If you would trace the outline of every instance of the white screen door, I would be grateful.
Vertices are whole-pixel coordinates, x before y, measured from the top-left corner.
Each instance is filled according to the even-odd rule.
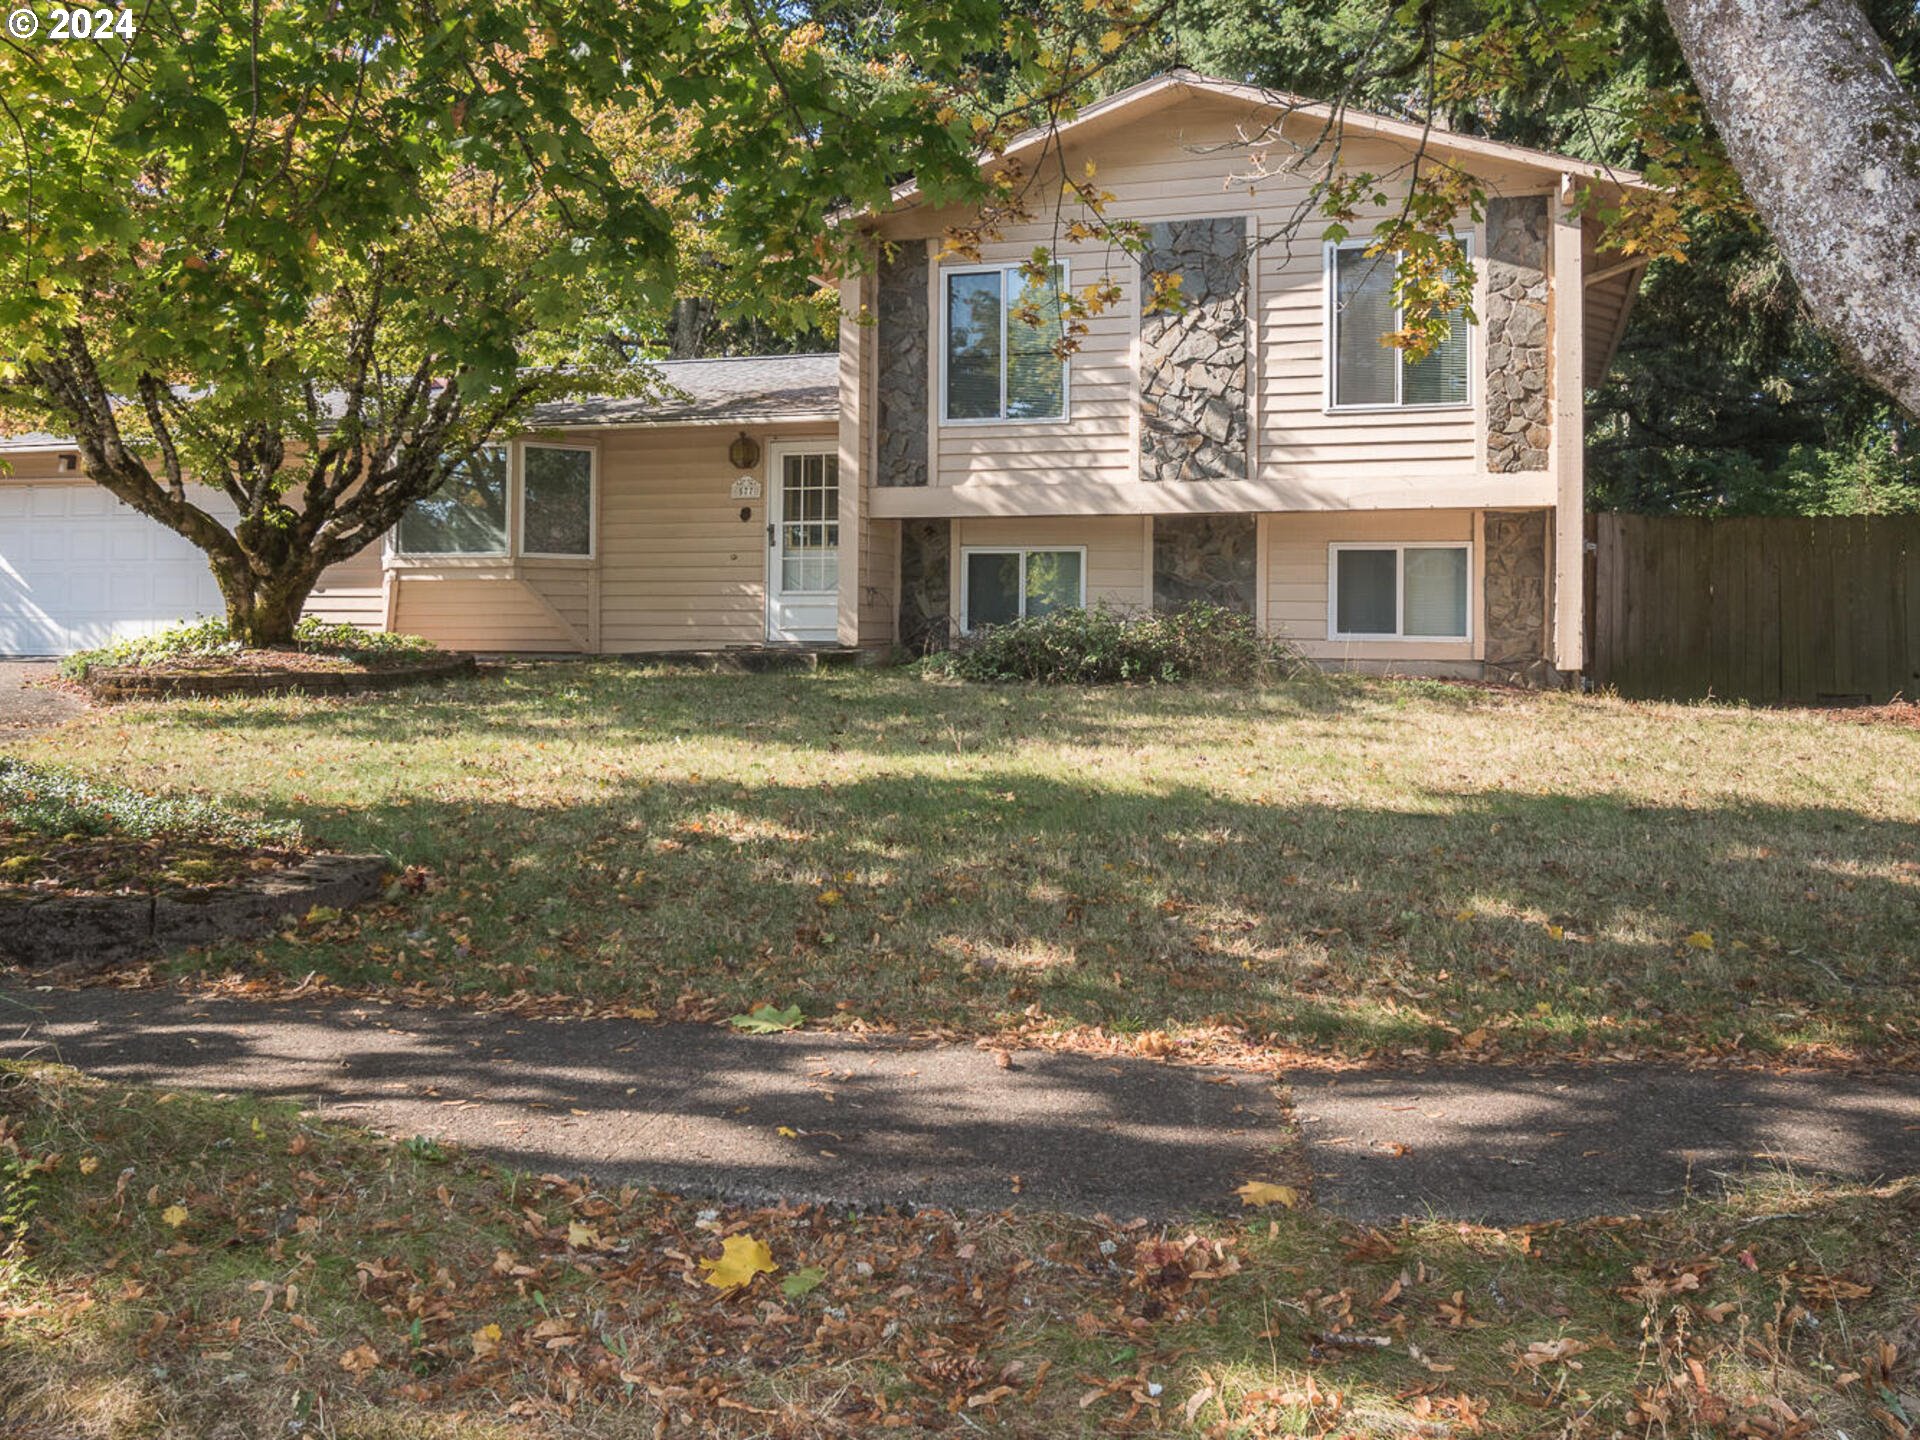
[[[768,551],[768,639],[775,642],[833,642],[838,636],[839,541],[838,460],[834,452],[775,445],[770,448],[769,546]]]

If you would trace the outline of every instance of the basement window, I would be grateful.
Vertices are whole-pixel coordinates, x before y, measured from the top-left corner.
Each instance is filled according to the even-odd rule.
[[[969,633],[991,625],[1004,624],[1022,618],[1034,618],[1085,605],[1085,548],[967,547],[963,549],[962,588],[962,629]]]
[[[1469,639],[1470,546],[1439,543],[1410,543],[1390,545],[1336,544],[1330,547],[1328,639],[1335,640]]]

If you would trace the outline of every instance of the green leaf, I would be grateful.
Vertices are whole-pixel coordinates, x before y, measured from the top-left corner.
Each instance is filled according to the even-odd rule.
[[[798,1004],[779,1010],[768,1004],[762,1004],[750,1012],[730,1017],[729,1023],[741,1031],[752,1034],[776,1033],[801,1028],[805,1018]]]
[[[791,1299],[801,1298],[820,1286],[826,1278],[825,1271],[819,1267],[805,1267],[789,1274],[780,1284],[780,1289],[785,1296]]]

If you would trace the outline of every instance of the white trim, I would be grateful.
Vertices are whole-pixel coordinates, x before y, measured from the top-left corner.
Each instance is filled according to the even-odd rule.
[[[764,447],[762,466],[764,513],[769,528],[763,556],[763,632],[769,644],[809,644],[832,643],[838,639],[840,596],[847,573],[846,555],[849,532],[846,477],[840,465],[840,451],[837,444],[828,444],[821,439],[769,440]],[[779,582],[779,567],[782,553],[777,530],[784,524],[784,460],[789,456],[817,455],[834,463],[837,490],[834,557],[836,564],[836,582],[833,590],[793,592],[825,606],[830,600],[836,616],[832,624],[808,630],[777,630],[775,624],[776,605],[786,594]],[[857,523],[853,528],[857,551]]]
[[[515,457],[510,467],[510,482],[520,495],[521,502],[518,508],[518,524],[513,535],[517,558],[587,562],[596,561],[598,553],[600,468],[600,447],[598,441],[552,441],[541,439],[521,439],[514,442]],[[528,448],[582,451],[590,457],[589,486],[589,545],[586,552],[535,552],[527,549],[524,530],[526,515],[525,494],[525,455]]]
[[[938,414],[940,426],[1027,425],[1062,425],[1070,422],[1072,416],[1071,359],[1062,359],[1062,410],[1058,416],[1011,417],[1007,415],[1007,386],[1009,369],[1008,328],[1010,311],[1006,275],[1023,270],[1026,261],[973,263],[947,266],[929,266],[935,278],[934,303],[937,309],[937,323],[932,327],[938,348],[937,364]],[[1000,330],[1000,390],[999,413],[990,417],[952,417],[949,413],[949,394],[947,385],[949,280],[953,277],[989,273],[1001,275]],[[1071,291],[1070,262],[1062,256],[1051,263],[1059,272],[1058,294],[1063,297]]]
[[[1341,251],[1366,249],[1376,242],[1363,236],[1323,243],[1323,412],[1327,414],[1407,413],[1455,413],[1474,410],[1479,398],[1475,380],[1478,324],[1466,326],[1467,355],[1465,399],[1455,402],[1408,404],[1397,399],[1392,402],[1337,403],[1338,321],[1337,256]],[[1396,397],[1404,393],[1404,354],[1393,370]],[[1474,234],[1454,232],[1453,237],[1464,245],[1470,264],[1474,258]],[[1475,265],[1474,291],[1477,298],[1480,290],[1479,266]],[[1394,309],[1396,323],[1403,321],[1403,312],[1397,302]],[[1379,262],[1388,263],[1390,257],[1382,255]]]
[[[388,530],[383,541],[383,566],[402,569],[418,566],[432,567],[442,565],[450,561],[470,565],[506,565],[514,561],[518,527],[516,499],[516,470],[515,443],[507,440],[493,440],[478,448],[482,450],[502,450],[505,461],[505,484],[503,526],[505,532],[503,548],[499,551],[477,552],[468,551],[424,552],[407,551],[400,548],[399,534],[406,515],[404,511]]]
[[[958,618],[962,634],[971,634],[970,611],[969,559],[975,554],[1014,554],[1020,557],[1018,592],[1021,618],[1025,618],[1027,556],[1032,553],[1077,553],[1080,559],[1078,608],[1085,608],[1088,582],[1087,567],[1087,546],[1083,545],[1036,543],[1032,544],[964,545],[958,547],[960,579],[960,605]]]
[[[1476,546],[1472,540],[1449,540],[1441,541],[1356,541],[1328,543],[1326,639],[1333,643],[1473,644],[1476,635],[1473,620],[1476,587],[1474,574]],[[1467,588],[1464,633],[1456,635],[1408,635],[1404,633],[1404,563],[1407,550],[1441,549],[1465,551]],[[1391,551],[1395,553],[1394,605],[1396,631],[1381,633],[1351,633],[1338,630],[1338,554],[1347,551]]]

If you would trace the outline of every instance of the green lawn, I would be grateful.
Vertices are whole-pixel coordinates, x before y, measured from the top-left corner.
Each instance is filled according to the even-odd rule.
[[[1313,1212],[1271,1211],[1175,1231],[1048,1215],[851,1214],[804,1207],[744,1208],[501,1172],[424,1142],[394,1142],[298,1116],[289,1106],[107,1086],[52,1068],[0,1066],[0,1189],[13,1242],[0,1252],[0,1431],[68,1440],[259,1440],[272,1435],[384,1440],[691,1435],[818,1437],[876,1433],[1088,1437],[1156,1431],[1203,1436],[1491,1436],[1901,1440],[1920,1416],[1913,1295],[1920,1292],[1920,1187],[1818,1189],[1773,1176],[1723,1200],[1642,1218],[1502,1230],[1434,1223],[1364,1231]],[[765,1245],[772,1270],[729,1292],[706,1281],[728,1238]]]
[[[761,1001],[800,1004],[813,1018],[967,1031],[1093,1031],[1154,1050],[1212,1039],[1342,1051],[1675,1048],[1914,1053],[1920,1028],[1920,730],[1843,723],[1815,714],[1666,706],[1406,682],[1313,680],[1248,692],[975,688],[888,670],[741,678],[587,662],[515,667],[504,675],[370,700],[181,702],[103,709],[23,750],[141,786],[203,794],[426,871],[426,887],[353,917],[175,963],[461,993],[518,991],[727,1014]]]

